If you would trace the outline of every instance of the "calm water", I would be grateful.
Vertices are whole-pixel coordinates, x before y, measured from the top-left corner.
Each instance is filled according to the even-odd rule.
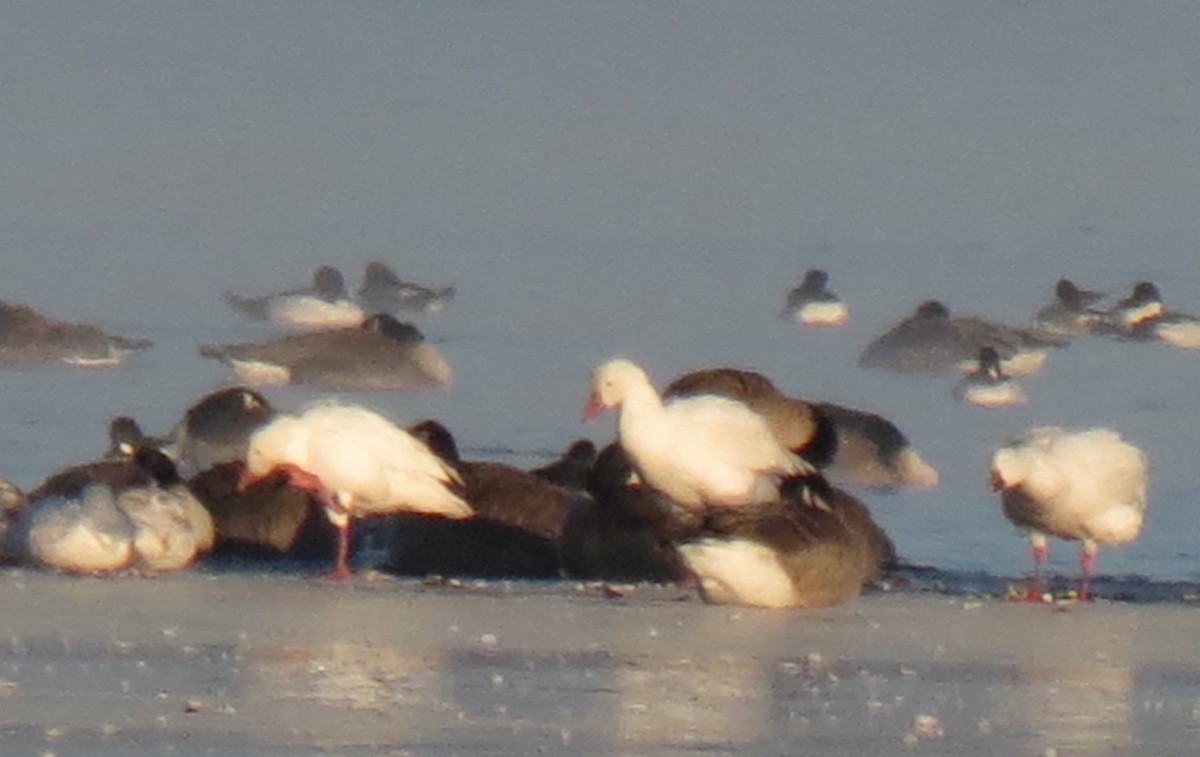
[[[144,2],[116,10],[66,2],[0,10],[3,102],[0,296],[159,343],[118,370],[88,372],[51,367],[0,373],[0,458],[4,473],[24,485],[102,449],[108,417],[131,412],[151,431],[165,431],[189,402],[226,379],[220,367],[197,357],[197,342],[264,337],[271,330],[240,322],[219,302],[222,290],[258,293],[304,282],[319,262],[341,265],[354,287],[367,260],[388,260],[403,276],[460,290],[447,312],[417,320],[456,366],[450,393],[354,397],[404,420],[438,416],[474,455],[526,462],[547,458],[580,434],[607,441],[613,420],[580,425],[588,370],[614,353],[641,360],[660,383],[690,368],[724,364],[758,368],[790,392],[880,412],[895,420],[944,477],[939,490],[866,497],[908,560],[1012,576],[1027,569],[1027,550],[985,487],[986,457],[1004,437],[1032,423],[1111,424],[1148,452],[1153,463],[1151,511],[1140,542],[1101,553],[1100,572],[1177,579],[1197,578],[1195,382],[1200,356],[1155,346],[1086,340],[1052,356],[1045,374],[1026,383],[1032,402],[1019,410],[985,411],[951,401],[952,379],[914,379],[860,371],[853,363],[867,341],[928,297],[939,296],[954,310],[1014,321],[1028,319],[1064,274],[1090,287],[1124,291],[1135,278],[1154,278],[1177,308],[1200,312],[1195,171],[1200,154],[1193,72],[1200,69],[1200,19],[1186,2],[1148,10],[1079,0],[1046,8],[933,9],[921,3],[758,4],[656,3],[393,4],[233,3],[217,9]],[[852,309],[852,323],[836,332],[804,332],[776,318],[784,293],[809,265],[823,265]],[[269,394],[286,408],[316,396],[297,388]],[[1056,544],[1058,567],[1075,570],[1076,547]]]

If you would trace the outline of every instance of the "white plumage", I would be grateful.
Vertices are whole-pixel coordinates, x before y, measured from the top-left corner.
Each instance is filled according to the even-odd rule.
[[[247,481],[265,477],[280,468],[290,475],[294,484],[318,493],[325,506],[327,515],[340,531],[338,576],[348,575],[344,554],[348,549],[348,527],[351,516],[407,512],[441,515],[455,519],[472,516],[471,507],[453,490],[463,484],[457,473],[418,440],[381,415],[362,407],[328,402],[311,407],[299,416],[281,415],[255,433],[250,440],[247,456]]]
[[[591,399],[587,413],[589,418],[608,408],[619,407],[618,433],[621,446],[627,451],[642,480],[686,508],[701,509],[711,506],[737,506],[779,500],[779,481],[790,476],[811,472],[815,469],[781,445],[763,418],[739,402],[714,395],[691,395],[664,404],[643,370],[631,361],[618,359],[604,364],[593,373]]]
[[[1141,533],[1147,501],[1148,464],[1144,452],[1124,441],[1115,430],[1100,428],[1073,430],[1046,426],[1032,428],[1003,445],[994,453],[991,463],[992,486],[1002,492],[1003,512],[1014,524],[1031,532],[1035,563],[1035,583],[1030,593],[1040,595],[1040,568],[1046,557],[1047,535],[1082,541],[1082,595],[1086,598],[1098,545],[1116,545],[1131,542]]]

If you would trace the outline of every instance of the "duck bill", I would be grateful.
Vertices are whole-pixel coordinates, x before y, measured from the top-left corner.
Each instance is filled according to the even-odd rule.
[[[583,413],[583,421],[586,422],[592,420],[609,408],[596,394],[592,394],[589,399]]]

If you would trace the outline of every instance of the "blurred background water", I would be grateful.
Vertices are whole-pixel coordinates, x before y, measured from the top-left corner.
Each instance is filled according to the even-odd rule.
[[[793,394],[878,411],[899,424],[943,477],[937,490],[865,496],[907,559],[950,569],[1012,575],[1026,571],[1029,552],[985,486],[987,456],[1004,438],[1030,424],[1112,425],[1149,453],[1153,466],[1149,523],[1137,544],[1101,552],[1100,572],[1186,580],[1198,577],[1196,381],[1200,357],[1158,345],[1085,340],[1053,355],[1044,374],[1025,383],[1032,401],[1024,408],[990,411],[954,403],[951,378],[905,378],[855,368],[862,346],[925,299],[938,296],[953,310],[1015,322],[1028,320],[1064,274],[1089,287],[1124,292],[1136,278],[1158,281],[1170,305],[1200,313],[1199,233],[1200,16],[1187,1],[1144,6],[1089,0],[1036,4],[626,2],[264,2],[26,3],[0,8],[0,166],[0,297],[158,343],[115,371],[84,371],[54,366],[0,372],[0,471],[23,485],[103,450],[105,425],[113,414],[132,413],[152,432],[165,432],[189,402],[228,380],[222,368],[196,355],[198,342],[262,338],[273,330],[239,321],[221,302],[220,292],[263,293],[303,284],[320,263],[338,264],[356,288],[366,261],[385,260],[406,278],[459,288],[446,312],[415,319],[450,357],[457,377],[450,393],[353,396],[400,419],[441,418],[470,455],[529,462],[550,457],[579,435],[610,439],[613,420],[579,424],[589,369],[616,353],[641,361],[661,385],[685,370],[720,364],[757,368]],[[785,294],[808,266],[824,266],[853,313],[847,327],[808,332],[777,318]],[[286,408],[321,393],[297,388],[268,392]],[[1076,547],[1056,546],[1055,567],[1075,571]]]

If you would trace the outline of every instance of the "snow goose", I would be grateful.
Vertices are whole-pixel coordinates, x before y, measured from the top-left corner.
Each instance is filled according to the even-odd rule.
[[[417,328],[384,313],[365,318],[359,326],[291,335],[264,342],[200,346],[201,355],[227,363],[241,381],[254,385],[306,384],[341,390],[415,390],[447,387],[452,379],[451,367],[439,349],[427,341]]]
[[[189,406],[170,434],[170,448],[181,469],[186,475],[193,476],[215,465],[244,460],[250,435],[271,419],[276,413],[267,398],[258,392],[243,386],[231,386],[206,394]]]
[[[828,274],[824,270],[813,268],[806,271],[802,282],[788,293],[781,316],[802,325],[825,326],[834,326],[844,324],[850,315],[847,306],[837,295],[828,288]]]
[[[764,418],[776,437],[783,445],[815,466],[820,467],[829,463],[835,455],[838,440],[832,423],[811,404],[784,394],[764,375],[753,371],[730,368],[717,368],[691,372],[674,380],[664,391],[664,397],[682,397],[706,394],[723,396],[741,402]]]
[[[999,356],[993,347],[987,346],[980,350],[977,369],[961,379],[955,388],[954,395],[956,399],[983,407],[992,408],[1024,404],[1027,400],[1024,390],[1003,371]]]
[[[877,579],[883,569],[896,561],[892,542],[871,518],[865,505],[848,493],[830,487],[820,476],[810,476],[798,482],[800,487],[815,487],[818,492],[793,492],[780,502],[716,511],[707,516],[698,533],[679,544],[678,550],[688,570],[697,577],[702,595],[708,602],[769,608],[820,607],[841,604],[859,595],[864,587]],[[806,503],[817,497],[827,504],[827,508],[813,508]]]
[[[1080,597],[1086,601],[1099,545],[1120,545],[1136,539],[1142,528],[1147,496],[1147,460],[1142,451],[1124,441],[1115,430],[1101,428],[1074,430],[1045,426],[1030,429],[1005,443],[993,455],[990,466],[992,488],[1001,492],[1002,511],[1011,522],[1030,533],[1034,562],[1034,575],[1028,598],[1042,600],[1042,567],[1048,554],[1048,536],[1082,541]]]
[[[930,373],[953,370],[966,372],[973,369],[979,350],[985,346],[993,346],[1000,356],[1005,370],[1014,375],[1024,375],[1038,372],[1048,358],[1050,349],[1065,344],[1065,339],[1027,329],[997,323],[971,316],[952,316],[946,306],[936,299],[920,304],[913,314],[868,344],[859,358],[859,366],[867,368],[880,368],[902,373]]]
[[[1106,296],[1102,293],[1081,289],[1069,279],[1062,278],[1057,281],[1052,301],[1037,312],[1034,319],[1035,328],[1050,334],[1067,337],[1071,337],[1092,332],[1103,321],[1104,312],[1093,307]]]
[[[365,269],[363,282],[358,291],[358,298],[364,309],[370,312],[412,310],[434,313],[443,310],[445,302],[455,297],[456,291],[454,286],[433,288],[402,279],[386,264],[376,261],[368,264]]]
[[[408,429],[461,476],[464,486],[463,497],[474,512],[474,517],[455,521],[415,516],[394,518],[392,522],[389,569],[402,574],[458,576],[549,578],[559,576],[560,565],[557,543],[569,507],[576,496],[527,472],[501,462],[462,460],[452,433],[437,421],[425,420]]]
[[[153,344],[149,340],[124,338],[106,333],[93,326],[66,322],[53,319],[30,307],[24,305],[0,302],[0,365],[4,367],[34,364],[60,362],[79,367],[110,367],[121,363],[130,352],[147,348]]]
[[[781,481],[814,471],[813,467],[781,445],[764,418],[741,403],[712,393],[680,398],[665,404],[643,370],[629,360],[615,359],[601,365],[592,375],[590,400],[584,415],[589,419],[610,408],[619,407],[618,437],[644,482],[664,493],[680,506],[698,511],[711,507],[741,506],[778,500]]]
[[[253,297],[244,297],[226,292],[224,298],[229,307],[242,316],[258,321],[272,321],[285,326],[302,329],[318,329],[354,326],[361,322],[365,315],[362,309],[349,298],[342,273],[334,266],[324,265],[316,269],[310,286],[285,292]]]
[[[464,519],[472,515],[471,507],[460,496],[462,481],[458,473],[409,433],[377,413],[359,406],[327,402],[315,405],[299,415],[281,414],[251,436],[242,485],[247,486],[264,477],[282,473],[293,486],[313,492],[338,532],[338,548],[333,578],[342,579],[349,577],[350,522],[353,517],[410,512]]]

